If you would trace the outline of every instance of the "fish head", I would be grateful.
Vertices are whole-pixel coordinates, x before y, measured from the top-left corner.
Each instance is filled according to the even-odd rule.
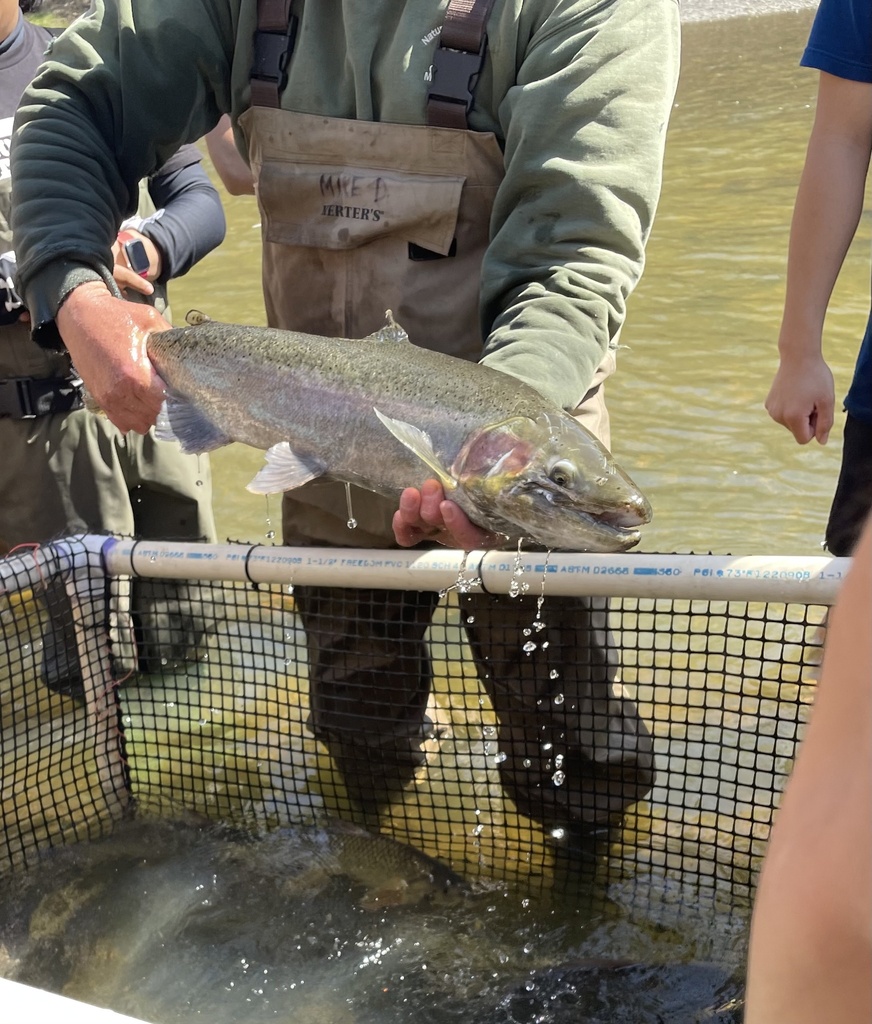
[[[569,414],[544,411],[535,417],[519,416],[477,430],[468,437],[452,468],[452,475],[473,506],[487,518],[501,520],[513,527],[512,537],[522,537],[554,549],[601,552],[618,552],[633,547],[640,539],[639,527],[651,521],[652,511],[649,502],[600,441]]]

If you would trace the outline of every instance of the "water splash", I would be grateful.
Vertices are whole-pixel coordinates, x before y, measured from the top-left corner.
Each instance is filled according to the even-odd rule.
[[[519,539],[517,551],[514,558],[512,577],[508,592],[510,597],[516,598],[527,593],[529,589],[529,584],[525,581],[520,580],[524,572],[522,560],[522,541]]]
[[[464,552],[457,578],[453,584],[439,591],[439,595],[440,599],[445,597],[449,592],[454,591],[460,594],[467,594],[483,585],[481,577],[475,574],[469,577],[463,576],[466,571],[468,558],[471,552]],[[467,621],[471,624],[474,620],[474,617],[470,616]]]
[[[272,527],[272,517],[270,503],[270,495],[266,494],[265,499],[266,514],[265,517],[265,538],[272,541],[276,535],[274,530]]]
[[[347,513],[347,526],[349,530],[357,529],[358,523],[353,513],[351,490],[351,486],[347,481],[345,484],[345,490]]]

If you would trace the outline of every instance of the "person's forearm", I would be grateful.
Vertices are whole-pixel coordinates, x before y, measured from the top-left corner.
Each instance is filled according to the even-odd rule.
[[[824,143],[813,136],[797,195],[790,235],[784,312],[779,347],[782,354],[811,345],[818,348],[828,303],[861,215],[865,167],[855,151],[834,140]]]
[[[526,381],[563,407],[572,410],[582,401],[609,346],[614,344],[625,317],[626,301],[642,273],[645,247],[659,197],[666,131],[678,72],[679,22],[677,6],[665,0],[602,4],[586,18],[549,19],[544,39],[533,39],[523,70],[530,87],[511,90],[502,108],[506,135],[506,175],[496,197],[493,215],[494,236],[484,259],[482,274],[482,319],[489,331],[482,362]]]
[[[168,160],[181,143],[203,136],[229,104],[229,71],[223,59],[233,35],[234,4],[150,0],[147,13],[130,0],[96,1],[93,14],[79,20],[57,39],[17,110],[11,158],[14,194],[13,229],[22,297],[40,324],[52,320],[71,286],[85,280],[111,277],[111,248],[121,222],[135,210],[139,180]],[[190,61],[191,75],[173,76],[165,73],[175,60]],[[194,42],[202,49],[197,55],[191,50]],[[159,51],[167,63],[153,60]]]
[[[820,352],[823,324],[832,292],[861,216],[872,141],[872,128],[866,124],[868,100],[864,84],[848,82],[822,74],[815,124],[811,134],[792,219],[788,257],[786,290],[779,349],[782,358],[805,358]]]
[[[162,257],[160,280],[165,281],[184,275],[200,260],[223,241],[226,229],[226,221],[220,197],[199,162],[164,176],[157,175],[150,185],[150,194],[161,212],[159,216],[144,219],[140,230],[158,246]]]
[[[214,129],[205,136],[208,151],[214,167],[224,186],[231,195],[254,195],[254,187],[251,169],[245,161],[236,146],[229,116],[224,115]]]
[[[872,603],[872,523],[868,521],[837,604],[830,616],[819,686],[808,727],[771,834],[753,912],[749,961],[746,1024],[815,1024],[836,1020],[841,1024],[866,1024],[872,1017],[872,869],[872,698],[872,642],[869,629]]]

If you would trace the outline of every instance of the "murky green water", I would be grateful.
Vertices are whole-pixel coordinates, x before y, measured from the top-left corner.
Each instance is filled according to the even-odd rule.
[[[728,5],[699,0],[685,6],[683,73],[670,130],[662,203],[650,245],[647,272],[631,301],[618,372],[609,389],[614,451],[651,497],[656,519],[644,533],[643,548],[654,551],[797,554],[818,552],[839,464],[841,420],[827,448],[797,446],[789,434],[770,420],[762,406],[775,368],[789,221],[814,107],[817,73],[797,66],[812,18],[812,10],[703,22],[691,19],[721,13]],[[229,234],[224,246],[173,288],[177,320],[191,306],[220,319],[264,323],[259,280],[259,217],[253,198],[228,198]],[[249,494],[243,488],[262,462],[262,454],[236,447],[214,455],[219,536],[261,542],[279,520],[279,501]],[[826,341],[840,397],[847,389],[869,302],[869,253],[872,217],[867,213],[832,304]]]

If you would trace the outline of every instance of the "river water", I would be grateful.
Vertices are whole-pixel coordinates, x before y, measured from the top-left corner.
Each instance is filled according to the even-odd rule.
[[[810,7],[755,16],[723,17],[736,12],[773,9],[777,0],[698,0],[684,5],[683,69],[669,133],[662,201],[650,244],[647,270],[630,303],[618,372],[608,386],[614,453],[649,495],[656,513],[642,540],[643,550],[748,554],[818,554],[839,464],[841,416],[827,446],[801,447],[766,415],[763,404],[775,367],[790,215],[814,108],[817,74],[797,64],[814,14]],[[252,197],[227,197],[228,236],[223,246],[172,288],[177,321],[193,306],[216,319],[264,324],[259,277],[259,216]],[[219,537],[262,542],[278,527],[279,501],[246,493],[245,485],[262,464],[262,453],[235,446],[213,455]],[[868,210],[832,300],[825,341],[840,398],[846,391],[869,306],[870,214]]]

